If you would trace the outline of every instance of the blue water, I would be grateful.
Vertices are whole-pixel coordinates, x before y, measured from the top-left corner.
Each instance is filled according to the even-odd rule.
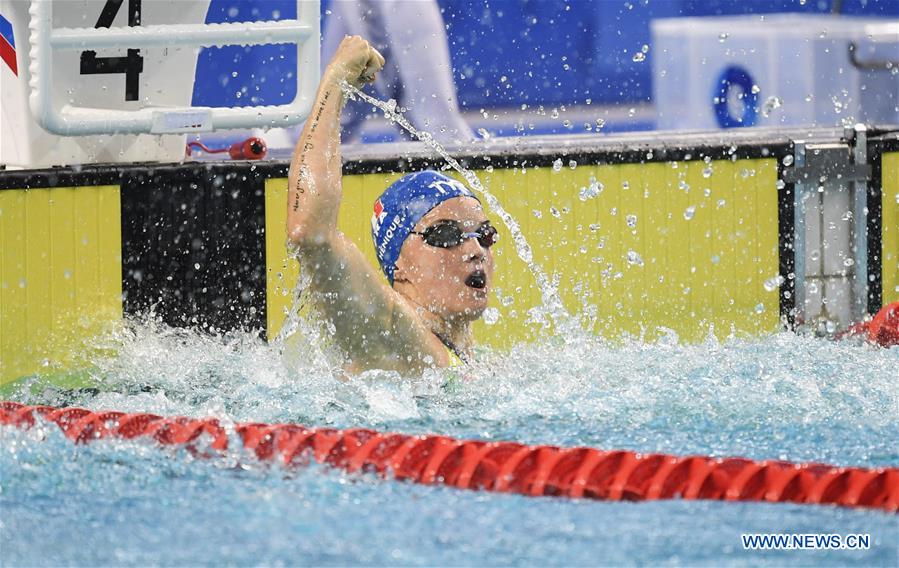
[[[877,511],[792,505],[671,501],[644,503],[579,501],[479,493],[351,476],[319,466],[294,471],[259,463],[237,451],[207,462],[144,442],[105,441],[76,448],[52,426],[26,431],[0,427],[0,562],[5,565],[492,565],[725,564],[897,566],[898,517]],[[295,422],[342,427],[363,426],[406,432],[435,432],[461,437],[723,456],[732,455],[867,466],[899,465],[895,432],[899,431],[899,348],[886,350],[783,334],[760,339],[681,345],[671,338],[649,345],[637,342],[613,345],[594,339],[555,340],[503,354],[483,354],[474,374],[481,378],[450,392],[441,389],[443,373],[430,373],[414,382],[376,371],[344,383],[330,370],[327,356],[300,345],[271,346],[244,334],[212,337],[143,322],[110,339],[117,347],[91,371],[110,393],[20,392],[15,398],[24,402],[71,403],[93,408],[218,417],[235,421]],[[743,551],[741,533],[870,533],[873,545],[866,551]]]

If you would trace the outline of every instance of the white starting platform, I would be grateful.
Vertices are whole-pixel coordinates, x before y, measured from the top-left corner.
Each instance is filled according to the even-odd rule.
[[[295,125],[308,114],[319,76],[319,1],[297,1],[297,18],[270,21],[205,24],[209,0],[0,0],[0,90],[2,94],[0,162],[6,168],[118,162],[181,161],[185,155],[185,135],[216,130]],[[270,44],[296,44],[298,65],[296,98],[288,104],[231,108],[213,108],[190,106],[199,49],[229,45],[266,45]]]

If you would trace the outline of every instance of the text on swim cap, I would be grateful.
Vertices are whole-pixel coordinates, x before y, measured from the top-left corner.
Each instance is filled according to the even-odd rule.
[[[387,247],[394,237],[396,230],[399,226],[402,220],[400,215],[396,215],[388,227],[385,232],[384,238],[378,246],[378,256],[379,260],[383,260]]]
[[[463,184],[454,180],[435,180],[427,186],[434,189],[435,189],[443,195],[459,192],[463,193],[465,195],[471,195],[471,191]]]

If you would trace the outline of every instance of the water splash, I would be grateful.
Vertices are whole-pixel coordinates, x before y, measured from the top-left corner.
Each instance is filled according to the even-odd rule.
[[[689,205],[685,210],[683,215],[685,220],[691,220],[695,217],[696,207],[692,205]]]
[[[603,184],[591,176],[588,185],[580,188],[579,195],[579,200],[584,201],[597,197],[604,189]]]
[[[516,346],[506,353],[480,348],[475,362],[464,370],[467,377],[444,388],[454,371],[440,368],[411,379],[389,371],[369,371],[346,382],[327,365],[310,359],[294,362],[277,347],[245,332],[210,335],[151,322],[132,322],[120,337],[117,352],[95,362],[93,377],[104,385],[104,392],[69,393],[65,402],[59,390],[21,389],[12,399],[31,404],[78,404],[98,411],[111,409],[167,415],[214,416],[226,422],[296,422],[315,426],[366,427],[414,433],[440,433],[459,437],[655,451],[824,461],[850,465],[885,465],[899,460],[892,434],[899,425],[894,410],[899,401],[893,378],[899,361],[899,349],[882,349],[785,333],[758,339],[732,339],[722,343],[711,336],[700,344],[683,345],[672,331],[652,344],[636,338],[612,345],[599,336],[573,343],[556,336]]]
[[[783,101],[780,97],[774,96],[769,96],[765,101],[762,108],[762,114],[764,117],[768,117],[776,110],[783,106]]]

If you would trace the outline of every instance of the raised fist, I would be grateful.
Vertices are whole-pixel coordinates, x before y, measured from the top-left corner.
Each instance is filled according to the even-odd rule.
[[[376,74],[383,66],[385,62],[384,57],[364,39],[360,36],[346,36],[341,42],[328,67],[331,72],[335,74],[337,80],[345,80],[353,86],[358,87],[365,83],[373,82]]]

